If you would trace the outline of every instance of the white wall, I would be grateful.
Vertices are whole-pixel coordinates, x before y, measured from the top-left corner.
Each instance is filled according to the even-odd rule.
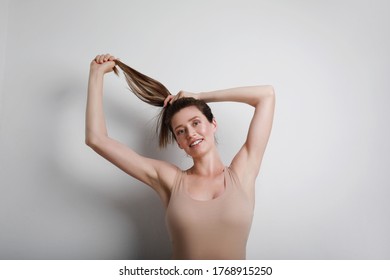
[[[2,100],[3,93],[3,89],[5,60],[7,34],[8,12],[8,0],[0,0],[0,134],[1,132]]]
[[[1,61],[1,107],[0,168],[1,182],[0,209],[0,259],[167,259],[170,255],[170,244],[164,224],[164,209],[153,191],[124,174],[98,156],[84,144],[84,114],[89,62],[96,54],[110,52],[137,69],[161,81],[173,92],[180,90],[200,91],[256,84],[273,84],[277,93],[277,105],[273,132],[257,183],[256,211],[248,246],[248,259],[390,259],[389,179],[390,151],[389,116],[390,19],[387,12],[390,7],[387,1],[204,1],[36,1],[2,1],[1,8],[0,55],[5,51],[6,61]],[[105,83],[106,113],[110,134],[145,155],[172,161],[185,169],[191,163],[174,145],[165,151],[158,151],[153,133],[155,111],[127,91],[124,80],[111,75]],[[227,164],[243,141],[252,111],[242,104],[211,104],[220,126],[218,136],[221,153]],[[4,14],[9,23],[3,29]]]

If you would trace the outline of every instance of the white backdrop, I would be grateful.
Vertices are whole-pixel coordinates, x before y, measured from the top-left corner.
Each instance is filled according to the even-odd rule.
[[[1,132],[0,143],[0,259],[169,259],[170,245],[164,222],[164,210],[156,194],[146,186],[134,180],[98,156],[84,144],[84,116],[89,63],[96,54],[110,52],[140,71],[159,80],[174,93],[182,89],[194,92],[257,84],[273,84],[278,96],[273,130],[257,184],[255,216],[248,244],[248,259],[390,259],[390,210],[389,197],[390,135],[389,130],[390,22],[388,1],[286,1],[221,1],[82,1],[17,0],[1,2],[0,39]],[[109,133],[144,155],[171,161],[185,168],[191,163],[174,145],[164,151],[158,150],[153,130],[157,111],[139,100],[126,89],[124,79],[110,75],[105,82],[105,104]],[[243,142],[252,112],[250,108],[241,104],[211,104],[219,125],[218,138],[220,151],[227,165]]]

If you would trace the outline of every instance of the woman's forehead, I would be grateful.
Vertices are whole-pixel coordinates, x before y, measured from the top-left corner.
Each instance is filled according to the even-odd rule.
[[[171,120],[172,127],[176,127],[176,126],[184,124],[198,117],[199,118],[205,118],[205,117],[201,111],[195,106],[191,106],[184,108],[174,114]]]

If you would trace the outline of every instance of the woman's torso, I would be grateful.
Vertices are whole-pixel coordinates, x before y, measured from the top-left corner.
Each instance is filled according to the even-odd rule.
[[[192,198],[189,192],[189,181],[188,174],[184,171],[179,170],[177,174],[166,213],[166,220],[172,243],[173,249],[173,259],[245,259],[246,255],[246,245],[252,221],[254,206],[254,200],[242,187],[234,171],[230,167],[225,167],[224,172],[224,183],[225,189],[219,196],[213,199],[205,201]]]

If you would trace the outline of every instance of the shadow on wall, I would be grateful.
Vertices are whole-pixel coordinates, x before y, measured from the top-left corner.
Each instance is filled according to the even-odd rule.
[[[107,169],[102,168],[102,162],[97,163],[100,169],[94,170],[83,157],[88,153],[93,153],[84,143],[84,121],[86,96],[85,85],[69,88],[69,85],[55,89],[56,94],[49,98],[47,106],[56,107],[47,126],[56,131],[51,131],[54,151],[47,155],[47,169],[50,175],[58,184],[56,190],[59,196],[70,202],[71,213],[79,216],[71,226],[74,230],[72,246],[79,244],[82,248],[73,250],[72,254],[60,253],[54,258],[88,259],[169,259],[171,252],[169,237],[165,225],[165,210],[157,195],[152,189],[124,174],[118,180],[115,171],[110,170],[108,178],[103,177]],[[154,156],[149,145],[151,141],[143,141],[151,136],[145,129],[144,123],[150,121],[130,108],[129,104],[122,105],[110,99],[106,101],[105,108],[110,116],[110,122],[114,121],[114,126],[122,127],[126,131],[131,130],[137,133],[128,133],[132,138],[129,142],[137,142],[135,149],[140,154],[157,158],[159,155]],[[84,226],[83,221],[89,222],[89,226]],[[97,160],[106,161],[100,157],[96,157]]]

